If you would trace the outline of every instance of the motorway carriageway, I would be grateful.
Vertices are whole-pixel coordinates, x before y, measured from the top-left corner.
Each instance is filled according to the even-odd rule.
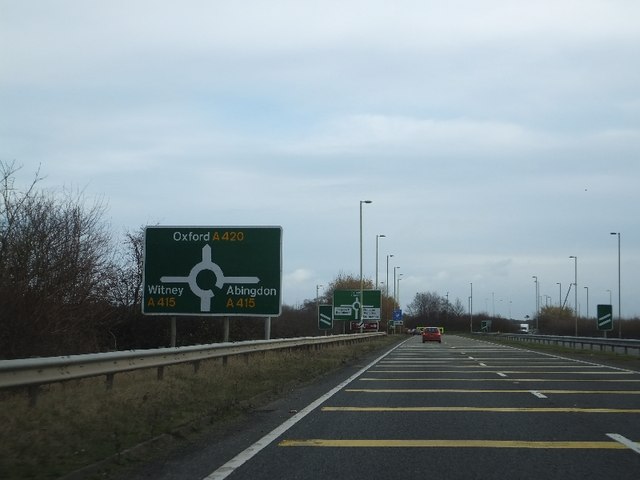
[[[619,480],[640,478],[640,378],[638,372],[590,363],[454,335],[443,335],[443,343],[422,343],[419,336],[411,337],[320,398],[252,446],[208,475],[205,479],[364,479],[391,478],[470,479],[560,479],[615,478]]]

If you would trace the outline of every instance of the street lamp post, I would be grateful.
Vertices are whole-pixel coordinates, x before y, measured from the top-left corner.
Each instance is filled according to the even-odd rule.
[[[492,318],[495,319],[495,292],[492,292]]]
[[[589,288],[588,286],[584,286],[584,287],[586,290],[586,304],[587,302],[586,309],[586,318],[589,319]]]
[[[578,334],[578,306],[577,291],[578,287],[577,280],[577,260],[578,260],[577,256],[570,256],[568,257],[574,259],[575,270],[574,271],[574,283],[575,291],[574,289],[575,317],[575,335],[577,338]]]
[[[360,301],[359,318],[361,326],[360,329],[362,334],[363,327],[362,325],[363,319],[363,309],[364,305],[363,292],[364,288],[363,279],[363,233],[362,208],[363,204],[369,204],[373,202],[370,200],[361,200],[359,213],[360,213],[359,223],[360,229]]]
[[[562,308],[562,291],[561,282],[557,282],[557,285],[559,285],[559,307]]]
[[[446,294],[446,298],[445,315],[445,320],[448,324],[449,303],[449,293],[447,290]]]
[[[386,257],[386,282],[385,286],[386,292],[386,297],[390,296],[389,295],[389,287],[388,289],[389,281],[389,258],[395,256],[392,254],[388,254]]]
[[[376,290],[378,287],[378,271],[379,249],[378,251],[379,238],[383,238],[387,237],[383,234],[378,234],[380,235],[376,235],[376,280],[375,284],[376,286]]]
[[[535,302],[536,308],[535,314],[536,318],[536,330],[538,330],[539,324],[538,325],[539,309],[539,290],[538,277],[534,275],[531,277],[534,279],[535,285],[535,294],[536,304]]]
[[[473,283],[470,283],[470,294],[469,301],[470,321],[470,333],[473,333]]]
[[[394,309],[396,308],[396,297],[397,299],[396,290],[397,281],[396,274],[396,270],[400,268],[399,266],[394,266],[393,273],[393,277],[394,284],[393,291]]]
[[[621,260],[620,262],[621,257],[621,253],[620,246],[621,236],[620,232],[611,232],[610,235],[617,235],[618,243],[618,320],[619,334],[619,338],[622,338],[621,325],[622,327],[621,306]]]

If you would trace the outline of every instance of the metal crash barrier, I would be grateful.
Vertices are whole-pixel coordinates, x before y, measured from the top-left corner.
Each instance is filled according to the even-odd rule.
[[[0,360],[0,389],[14,387],[29,387],[31,402],[35,404],[38,387],[45,384],[105,375],[107,388],[111,388],[115,374],[142,369],[156,368],[158,379],[162,379],[164,367],[177,364],[192,363],[196,372],[201,361],[220,358],[225,362],[228,357],[238,355],[247,355],[260,352],[305,348],[309,349],[332,345],[346,345],[364,342],[376,337],[385,336],[387,333],[367,333],[361,334],[338,335],[225,343],[179,347],[99,353],[67,356],[6,360]]]

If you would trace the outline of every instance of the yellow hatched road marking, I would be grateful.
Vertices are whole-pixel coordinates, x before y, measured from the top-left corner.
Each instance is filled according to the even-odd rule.
[[[593,449],[624,450],[629,448],[622,444],[614,441],[514,441],[506,440],[502,441],[492,440],[407,440],[385,439],[368,440],[364,439],[291,439],[281,441],[277,446],[284,447],[319,447],[358,448],[463,448],[507,448],[530,449]]]
[[[360,407],[338,406],[326,406],[321,409],[324,412],[431,412],[485,412],[508,413],[625,413],[640,414],[640,409],[627,409],[593,408],[561,407],[535,407],[531,408],[523,407]]]
[[[358,393],[530,393],[530,390],[494,389],[479,390],[475,389],[345,389],[345,392]],[[606,390],[535,390],[541,393],[550,394],[595,394],[628,395],[640,395],[640,391],[636,390],[620,390],[616,391]]]

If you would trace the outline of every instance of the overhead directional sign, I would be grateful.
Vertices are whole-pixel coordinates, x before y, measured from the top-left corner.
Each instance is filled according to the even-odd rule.
[[[332,305],[320,305],[318,308],[318,329],[323,330],[331,329],[333,326],[333,321],[332,312],[333,310]]]
[[[597,307],[597,318],[598,330],[605,331],[609,331],[613,330],[613,324],[612,305],[604,304],[598,304]]]
[[[335,290],[333,296],[333,319],[337,320],[356,321],[354,320],[375,321],[380,320],[381,302],[381,290],[365,290],[362,292],[364,299],[363,303],[360,298],[361,294],[361,290]]]
[[[146,314],[163,315],[257,316],[278,316],[281,311],[281,285],[282,227],[165,227],[146,227],[145,236],[142,313]]]

